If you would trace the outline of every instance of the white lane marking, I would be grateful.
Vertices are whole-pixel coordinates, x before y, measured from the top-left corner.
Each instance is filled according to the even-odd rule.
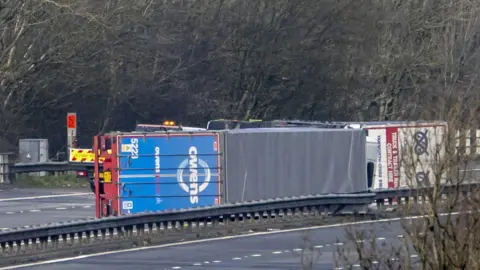
[[[8,212],[4,213],[9,215],[11,214],[14,214],[14,212]]]
[[[60,207],[58,208],[54,208],[57,210],[65,210],[68,208]]]
[[[303,250],[299,248],[298,248],[294,249],[292,250],[294,251],[298,251],[296,252],[301,251]]]
[[[360,264],[354,264],[353,267],[361,267]]]
[[[191,265],[196,266],[201,266],[203,264],[199,263],[194,263]]]
[[[93,206],[90,205],[86,205],[88,206],[83,206],[83,208],[91,208]]]
[[[179,266],[176,266],[172,267],[172,269],[181,269],[181,267]]]
[[[382,241],[386,239],[383,237],[379,237],[375,239]]]
[[[92,195],[92,193],[70,193],[68,194],[47,195],[41,196],[24,197],[8,198],[4,199],[0,199],[0,202],[16,201],[21,200],[30,200],[48,198],[57,198],[64,197],[79,196]]]
[[[209,261],[205,261],[204,264],[209,264],[210,262]]]
[[[336,243],[333,244],[337,246],[341,246],[344,244],[340,242]]]
[[[211,262],[215,263],[221,263],[221,261],[217,260]]]
[[[419,256],[417,254],[413,254],[409,256],[412,258],[415,258]]]
[[[323,225],[299,228],[289,229],[278,231],[264,232],[260,232],[248,234],[221,237],[215,238],[196,240],[174,243],[165,244],[154,246],[139,247],[123,250],[110,251],[93,254],[72,257],[45,261],[26,264],[1,268],[0,270],[15,269],[34,266],[56,263],[61,262],[70,261],[101,256],[146,250],[165,248],[176,246],[181,246],[190,244],[194,244],[227,240],[242,238],[259,236],[283,233],[287,233],[311,230],[343,227],[355,225],[360,225],[376,223],[382,223],[395,221],[399,221],[403,219],[412,220],[425,217],[422,214],[417,216],[391,218],[375,220],[371,220],[352,222],[337,224]],[[438,216],[455,215],[461,214],[460,212],[454,212],[450,213],[442,213]],[[373,261],[372,264],[378,264],[378,261]],[[205,263],[209,263],[207,260]]]
[[[262,255],[260,254],[255,254],[251,255],[251,257],[259,257]]]
[[[68,206],[93,206],[96,204],[88,203],[61,203]]]
[[[237,257],[236,257],[231,260],[241,260],[243,258]]]
[[[41,210],[37,209],[33,209],[28,211],[32,212],[41,212]]]
[[[404,236],[402,235],[398,235],[397,238],[404,238]]]
[[[272,254],[280,254],[283,252],[281,251],[276,251],[272,252]]]
[[[313,247],[318,249],[320,248],[323,248],[323,245],[318,245]]]

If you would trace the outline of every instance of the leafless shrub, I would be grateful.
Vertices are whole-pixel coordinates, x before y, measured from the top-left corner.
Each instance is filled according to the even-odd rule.
[[[304,233],[303,234],[301,240],[302,240],[302,244],[299,248],[298,247],[299,251],[294,251],[294,255],[300,258],[300,264],[303,270],[309,270],[314,269],[315,264],[318,259],[321,255],[321,252],[317,249],[314,248],[315,243],[312,242],[312,238],[309,232],[308,231]]]
[[[416,98],[408,100],[413,106],[410,111],[401,113],[406,119],[437,119],[446,121],[446,126],[426,129],[422,128],[404,129],[404,134],[397,135],[406,139],[397,147],[402,150],[398,157],[401,161],[399,168],[394,168],[392,173],[400,179],[395,186],[414,188],[425,187],[432,188],[417,194],[422,197],[421,204],[417,197],[407,205],[401,205],[403,217],[401,224],[403,240],[397,240],[401,245],[380,251],[374,247],[367,247],[357,244],[348,250],[339,250],[340,262],[351,266],[351,259],[346,254],[353,251],[356,262],[369,269],[372,260],[376,260],[383,267],[392,269],[388,262],[388,258],[394,256],[399,260],[394,269],[418,267],[425,269],[478,269],[480,261],[480,243],[478,239],[480,231],[479,198],[477,189],[470,190],[471,196],[464,192],[464,186],[474,180],[471,170],[475,163],[475,154],[459,144],[458,130],[477,130],[480,104],[478,84],[478,26],[480,15],[479,5],[474,1],[446,1],[405,1],[389,4],[388,10],[395,14],[390,21],[386,22],[384,29],[390,48],[383,47],[389,56],[385,61],[391,61],[392,57],[396,59],[385,66],[394,78],[404,78],[405,81],[384,81],[391,92],[383,104],[394,107],[389,101],[394,93],[400,97],[402,92],[407,92]],[[347,231],[347,237],[355,244],[362,232]],[[422,216],[414,220],[407,218],[414,212]],[[381,115],[390,109],[381,108]],[[366,235],[371,239],[375,239],[376,235]],[[411,255],[419,259],[412,262]],[[392,41],[399,37],[403,38],[397,42]],[[411,90],[404,89],[408,84]]]

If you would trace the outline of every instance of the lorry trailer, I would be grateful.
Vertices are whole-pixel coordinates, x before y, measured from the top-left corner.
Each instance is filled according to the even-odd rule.
[[[366,122],[325,122],[319,121],[285,120],[255,121],[256,122],[219,119],[210,121],[206,128],[219,129],[223,127],[227,129],[239,129],[257,127],[306,127],[329,128],[362,129],[367,134],[366,145],[367,172],[373,183],[371,186],[373,190],[389,189],[407,187],[428,186],[433,175],[433,165],[443,157],[444,135],[447,129],[447,122],[443,121],[388,121]],[[408,161],[415,163],[414,168],[408,165],[408,170],[400,163]],[[442,181],[446,181],[446,175],[442,175]]]
[[[366,143],[366,134],[362,130],[354,129],[285,128],[253,128],[249,129],[209,131],[183,131],[108,133],[94,138],[94,149],[104,161],[102,169],[99,162],[95,162],[96,176],[102,170],[104,177],[103,182],[99,177],[95,176],[95,186],[97,210],[97,217],[184,208],[189,208],[255,200],[317,194],[366,192],[372,180],[367,180]]]
[[[143,212],[216,205],[220,204],[220,173],[219,134],[199,131],[186,132],[178,131],[171,132],[160,132],[140,133],[136,132],[124,133],[110,133],[100,136],[96,136],[94,140],[94,151],[100,151],[100,156],[104,158],[103,167],[103,183],[96,175],[95,180],[95,187],[97,211],[97,217],[104,216],[129,214]],[[95,161],[95,171],[100,172],[99,163]],[[102,185],[104,193],[99,193]]]
[[[354,128],[364,130],[368,136],[368,131],[359,127],[351,125],[354,122],[327,122],[315,121],[293,120],[272,120],[268,121],[256,120],[248,120],[248,121],[224,119],[210,120],[207,125],[207,130],[232,130],[241,129],[264,128],[306,128],[304,127],[313,128],[336,129],[349,129]],[[377,141],[375,138],[367,136],[365,142],[365,154],[368,186],[370,190],[372,190],[375,177],[375,169],[377,161]]]
[[[440,162],[445,152],[445,136],[448,126],[447,122],[443,121],[419,121],[415,122],[401,121],[394,121],[390,122],[344,122],[348,128],[359,128],[367,131],[367,136],[368,140],[375,144],[375,172],[373,182],[373,190],[409,187],[426,186],[430,185],[430,181],[434,176],[434,167],[436,163]],[[446,173],[440,177],[440,181],[446,181]]]

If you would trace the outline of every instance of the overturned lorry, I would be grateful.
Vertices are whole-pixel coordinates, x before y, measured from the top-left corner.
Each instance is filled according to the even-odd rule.
[[[337,122],[290,120],[246,121],[220,119],[209,121],[207,130],[234,129],[269,127],[306,127],[329,128],[360,129],[366,132],[366,156],[368,164],[367,172],[373,181],[372,190],[378,190],[424,186],[429,186],[431,181],[435,176],[435,166],[443,162],[448,124],[444,121],[401,121]],[[446,174],[442,173],[441,181],[446,181]]]
[[[349,193],[365,192],[372,186],[372,174],[367,174],[366,133],[359,129],[285,128],[253,128],[249,129],[209,131],[164,131],[140,133],[136,132],[125,133],[115,132],[94,137],[95,169],[95,185],[97,217],[112,216],[143,212],[216,205],[227,203],[314,194]],[[103,173],[103,181],[98,177],[99,173]]]

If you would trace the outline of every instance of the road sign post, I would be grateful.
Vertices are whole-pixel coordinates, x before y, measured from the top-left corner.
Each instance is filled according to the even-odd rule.
[[[70,152],[70,148],[75,147],[76,147],[77,127],[77,120],[76,113],[68,113],[67,116],[67,154],[69,159]]]

